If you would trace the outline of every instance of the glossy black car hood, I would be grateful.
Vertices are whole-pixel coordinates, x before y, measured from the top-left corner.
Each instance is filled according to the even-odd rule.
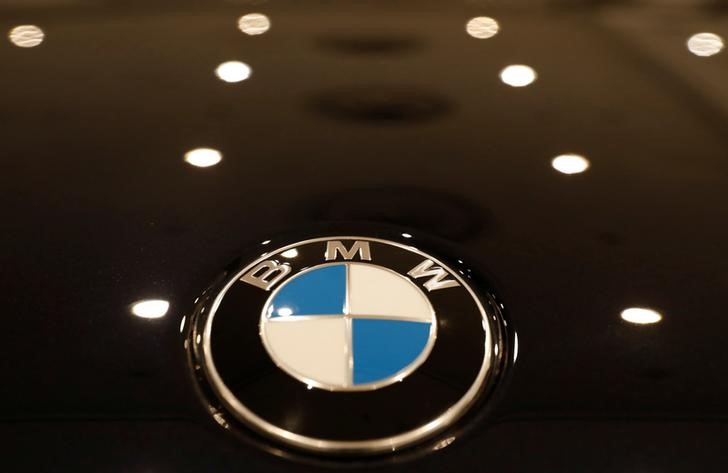
[[[45,30],[44,43],[32,49],[0,43],[2,245],[0,261],[5,326],[3,387],[0,391],[0,447],[4,471],[310,471],[318,467],[265,454],[225,432],[211,420],[193,388],[181,346],[180,323],[202,291],[226,265],[264,239],[352,224],[403,229],[439,241],[452,257],[465,259],[494,285],[518,331],[518,356],[488,416],[446,449],[415,459],[397,459],[374,466],[381,471],[649,471],[722,470],[728,462],[724,448],[728,407],[725,294],[728,289],[728,161],[726,52],[705,59],[689,53],[684,41],[695,32],[728,32],[728,16],[715,4],[685,6],[614,2],[349,2],[58,2],[0,3],[2,28],[34,23]],[[498,73],[509,64],[528,64],[538,75],[535,83],[519,89],[502,84]],[[130,315],[130,303],[153,297],[172,303],[165,318],[150,321]],[[256,10],[269,15],[273,27],[263,36],[245,36],[236,27],[237,17]],[[592,165],[584,174],[564,175],[551,168],[550,159],[562,153],[581,153]],[[466,35],[465,22],[479,14],[496,18],[502,29],[494,38],[479,40]],[[249,80],[230,85],[214,76],[218,63],[241,60],[253,68]],[[184,153],[199,146],[219,149],[224,160],[204,170],[183,162]],[[659,324],[640,326],[619,319],[622,309],[649,306],[664,315]]]

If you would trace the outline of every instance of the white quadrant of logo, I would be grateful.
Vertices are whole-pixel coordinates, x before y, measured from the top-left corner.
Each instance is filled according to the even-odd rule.
[[[290,278],[271,295],[264,307],[260,325],[260,334],[267,351],[279,367],[291,375],[311,386],[335,391],[376,389],[402,380],[424,362],[432,349],[436,336],[436,315],[428,299],[418,287],[404,276],[378,265],[357,263],[332,263],[313,267]]]

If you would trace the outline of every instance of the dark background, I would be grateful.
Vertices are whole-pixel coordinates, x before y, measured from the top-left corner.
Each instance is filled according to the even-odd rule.
[[[350,220],[393,224],[447,240],[494,283],[519,331],[519,356],[497,408],[469,434],[433,455],[379,467],[382,471],[538,471],[645,472],[725,469],[728,399],[725,295],[728,290],[727,55],[699,58],[688,53],[684,41],[693,33],[709,30],[728,37],[727,10],[718,3],[394,1],[147,2],[3,1],[0,6],[2,32],[24,22],[40,25],[47,35],[41,47],[22,49],[0,40],[0,228],[0,282],[5,331],[0,351],[5,368],[0,389],[0,460],[4,471],[307,471],[313,468],[262,453],[226,434],[205,412],[192,387],[181,351],[180,322],[201,292],[227,264],[256,242],[324,221]],[[564,152],[582,153],[593,165],[585,174],[566,176],[553,171],[549,160]],[[507,64],[533,66],[539,79],[520,90],[501,84],[497,74]],[[172,302],[166,318],[145,321],[129,314],[131,302],[154,297]],[[234,85],[219,81],[212,71],[224,60],[243,60],[253,68],[251,79]],[[274,25],[267,34],[249,38],[235,28],[238,16],[255,10],[267,14]],[[639,327],[622,321],[618,314],[627,306],[652,306],[665,316],[660,324]],[[492,39],[477,40],[464,33],[465,21],[481,14],[498,19],[502,31]],[[207,170],[191,167],[181,159],[187,150],[202,146],[220,149],[225,159]]]

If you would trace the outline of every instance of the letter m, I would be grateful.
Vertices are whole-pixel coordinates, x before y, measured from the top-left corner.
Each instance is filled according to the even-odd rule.
[[[341,241],[332,240],[334,241],[328,241],[325,254],[325,259],[328,261],[335,260],[339,252],[345,260],[352,260],[358,252],[360,260],[371,260],[371,255],[369,243],[365,241],[355,241],[348,251]]]

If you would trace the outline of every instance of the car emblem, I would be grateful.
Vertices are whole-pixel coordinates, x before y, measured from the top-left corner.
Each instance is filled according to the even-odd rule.
[[[463,264],[458,270],[414,246],[410,234],[408,239],[397,241],[357,236],[320,237],[276,246],[267,241],[262,244],[268,251],[231,269],[201,297],[193,314],[186,342],[191,364],[216,420],[228,428],[237,427],[295,449],[319,453],[364,455],[395,451],[442,435],[482,401],[501,371],[506,345],[501,312],[491,293],[475,291]]]

